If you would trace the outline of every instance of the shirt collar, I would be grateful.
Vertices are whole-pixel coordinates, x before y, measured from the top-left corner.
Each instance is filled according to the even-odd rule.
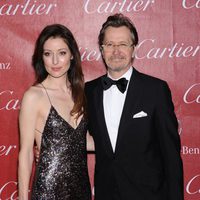
[[[130,67],[129,70],[120,77],[118,79],[114,79],[110,76],[109,72],[107,72],[107,76],[112,79],[115,80],[117,80],[121,78],[125,78],[129,81],[131,77],[133,69],[134,68]]]

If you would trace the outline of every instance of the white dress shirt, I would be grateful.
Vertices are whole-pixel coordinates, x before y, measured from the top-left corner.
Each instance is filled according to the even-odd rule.
[[[118,79],[122,78],[126,78],[128,81],[127,87],[125,92],[123,93],[120,92],[116,85],[112,85],[109,89],[103,91],[103,102],[105,119],[107,128],[114,153],[116,144],[118,134],[118,130],[124,104],[126,96],[130,78],[133,70],[131,66],[130,69],[123,75]],[[111,77],[108,72],[108,77],[111,78]]]

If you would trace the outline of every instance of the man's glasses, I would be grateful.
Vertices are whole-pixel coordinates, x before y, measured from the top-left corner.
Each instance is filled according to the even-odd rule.
[[[106,44],[101,45],[104,51],[112,51],[117,48],[117,49],[121,51],[125,51],[129,49],[129,48],[134,46],[134,44],[121,43],[121,44],[106,43]]]

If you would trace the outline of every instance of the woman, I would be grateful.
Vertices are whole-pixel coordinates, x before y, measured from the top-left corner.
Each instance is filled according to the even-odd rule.
[[[83,74],[81,68],[81,62],[80,55],[77,44],[71,32],[64,25],[54,24],[44,28],[37,40],[33,57],[32,62],[36,75],[36,83],[25,92],[22,102],[19,119],[20,131],[20,142],[19,165],[18,174],[19,172],[19,200],[28,200],[28,190],[32,170],[33,158],[33,146],[35,142],[40,152],[40,156],[33,183],[31,199],[48,200],[52,199],[57,200],[67,199],[68,200],[91,200],[91,194],[87,166],[86,138],[87,126],[84,89],[84,83]]]

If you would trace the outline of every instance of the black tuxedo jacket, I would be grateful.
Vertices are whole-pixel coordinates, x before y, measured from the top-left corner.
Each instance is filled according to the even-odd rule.
[[[96,161],[95,170],[95,200],[112,200],[113,193],[118,192],[122,200],[183,200],[183,174],[182,163],[180,155],[180,141],[177,129],[178,126],[170,91],[167,84],[163,81],[138,72],[133,67],[133,71],[128,89],[122,114],[119,127],[115,152],[113,152],[106,125],[104,116],[103,103],[103,90],[101,82],[101,77],[86,83],[85,89],[87,100],[89,124],[89,133],[93,136],[95,144]],[[132,117],[142,111],[148,116]]]

